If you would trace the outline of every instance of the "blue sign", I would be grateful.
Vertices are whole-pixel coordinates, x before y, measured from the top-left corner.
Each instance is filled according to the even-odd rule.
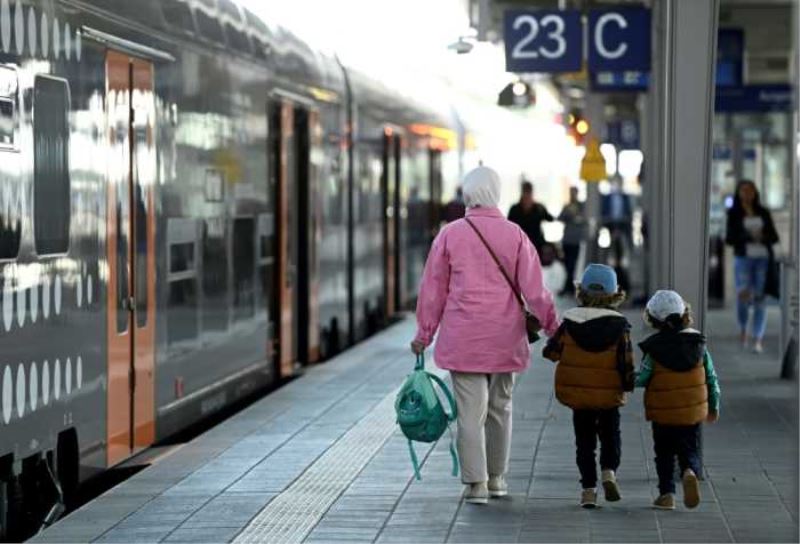
[[[630,71],[624,72],[591,72],[591,86],[592,90],[602,92],[647,91],[650,77],[649,72]]]
[[[613,144],[621,149],[641,149],[639,122],[628,118],[627,120],[609,121],[606,126],[606,134],[605,141]]]
[[[588,66],[590,71],[611,71],[615,72],[628,71],[649,71],[651,62],[651,18],[649,10],[642,8],[628,8],[612,10],[593,10],[589,12],[588,51]]]
[[[740,87],[743,83],[744,33],[742,29],[735,29],[732,28],[719,30],[717,44],[716,79],[716,86],[733,87]]]
[[[504,36],[506,56],[506,70],[512,72],[575,72],[581,70],[583,46],[580,11],[574,10],[562,11],[532,10],[508,10],[504,16]]]
[[[773,84],[769,85],[753,85],[738,87],[721,87],[716,89],[715,111],[728,113],[747,112],[791,111],[793,98],[792,86],[786,84]]]

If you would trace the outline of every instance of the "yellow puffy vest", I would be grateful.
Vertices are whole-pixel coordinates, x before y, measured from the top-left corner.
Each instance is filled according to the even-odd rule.
[[[559,402],[573,409],[608,409],[625,405],[626,398],[617,366],[617,342],[613,343],[602,352],[593,352],[582,349],[565,330],[562,337],[562,351],[555,373],[555,394]]]
[[[708,416],[708,395],[704,365],[701,359],[692,369],[681,372],[671,370],[657,362],[653,360],[653,372],[646,389],[644,401],[647,420],[664,425],[683,426],[689,426],[702,422]]]

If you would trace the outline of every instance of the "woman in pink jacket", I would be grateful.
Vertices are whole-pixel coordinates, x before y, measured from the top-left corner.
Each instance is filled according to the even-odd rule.
[[[545,332],[551,336],[559,325],[551,295],[543,285],[541,265],[535,249],[521,229],[507,220],[499,209],[500,181],[496,171],[482,166],[468,173],[463,182],[463,193],[467,208],[466,217],[446,225],[435,239],[427,259],[418,297],[417,310],[418,331],[412,345],[414,353],[422,353],[439,331],[434,354],[436,365],[451,372],[458,410],[457,446],[462,468],[462,481],[467,485],[466,502],[487,504],[489,496],[498,497],[508,494],[505,479],[510,449],[513,376],[528,367],[530,356],[524,317],[518,299],[468,220],[479,230],[525,298],[529,309],[539,320]]]

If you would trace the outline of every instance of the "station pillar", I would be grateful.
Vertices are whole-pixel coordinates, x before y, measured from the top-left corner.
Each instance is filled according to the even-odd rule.
[[[649,268],[652,289],[669,288],[676,290],[692,305],[697,328],[703,330],[707,303],[709,194],[712,139],[712,117],[714,109],[714,76],[719,0],[662,0],[653,4],[654,57],[648,145],[650,154],[646,170],[649,244],[650,249]]]

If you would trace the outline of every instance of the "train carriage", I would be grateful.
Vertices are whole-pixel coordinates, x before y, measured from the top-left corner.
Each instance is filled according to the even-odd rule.
[[[429,242],[437,230],[442,179],[441,154],[459,152],[447,118],[344,67],[334,58],[318,53],[280,27],[270,25],[229,0],[94,0],[0,0],[0,429],[0,538],[51,521],[74,496],[79,483],[265,386],[292,375],[365,337],[410,306]]]

